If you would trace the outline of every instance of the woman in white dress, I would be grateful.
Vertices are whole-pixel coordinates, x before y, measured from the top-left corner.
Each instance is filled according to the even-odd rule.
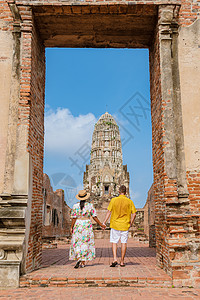
[[[98,224],[105,230],[106,226],[102,224],[98,218],[97,219],[96,211],[92,204],[86,201],[89,199],[90,195],[86,190],[81,190],[75,197],[81,202],[74,204],[73,208],[71,212],[72,222],[70,231],[72,235],[70,251],[69,256],[70,260],[78,260],[74,268],[84,267],[86,261],[89,261],[95,258],[95,250],[94,235],[92,227],[92,223],[90,217],[93,217],[94,221]]]

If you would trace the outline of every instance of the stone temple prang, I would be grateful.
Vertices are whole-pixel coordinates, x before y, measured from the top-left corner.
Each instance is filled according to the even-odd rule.
[[[127,172],[127,165],[123,165],[122,154],[122,148],[119,127],[113,117],[107,112],[101,116],[95,126],[92,138],[91,157],[90,161],[90,165],[86,165],[86,169],[83,180],[84,188],[90,190],[92,196],[93,202],[96,208],[104,208],[104,203],[107,208],[107,203],[113,197],[118,195],[119,186],[123,184],[127,189],[127,195],[129,198],[129,172]]]

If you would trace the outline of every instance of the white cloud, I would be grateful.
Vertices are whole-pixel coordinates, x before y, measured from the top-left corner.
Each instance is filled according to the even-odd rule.
[[[130,197],[134,203],[137,208],[140,208],[144,205],[141,205],[141,196],[140,192],[136,191],[133,191],[132,187],[130,185],[129,187]]]
[[[59,154],[72,155],[86,142],[88,142],[88,145],[91,146],[92,132],[93,134],[94,126],[96,120],[95,116],[91,113],[85,115],[73,116],[69,109],[65,108],[57,108],[56,112],[51,109],[48,110],[45,116],[45,150],[54,154]]]
[[[133,192],[133,191],[130,187],[130,193],[132,196],[132,200],[136,200],[140,199],[140,195],[141,196],[139,192],[135,191],[137,192]]]

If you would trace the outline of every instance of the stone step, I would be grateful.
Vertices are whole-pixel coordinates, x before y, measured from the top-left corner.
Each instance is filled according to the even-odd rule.
[[[66,277],[62,275],[47,276],[31,275],[25,275],[20,278],[20,287],[24,287],[28,288],[35,287],[90,287],[172,287],[172,279],[167,275],[155,277],[119,277],[121,278],[110,276],[112,277],[92,277],[86,278],[83,274],[83,277],[78,276],[78,277]]]

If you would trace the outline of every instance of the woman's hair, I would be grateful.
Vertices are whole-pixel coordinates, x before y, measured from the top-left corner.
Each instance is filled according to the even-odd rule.
[[[84,208],[85,202],[87,200],[81,200],[80,202],[80,206],[81,210]]]

